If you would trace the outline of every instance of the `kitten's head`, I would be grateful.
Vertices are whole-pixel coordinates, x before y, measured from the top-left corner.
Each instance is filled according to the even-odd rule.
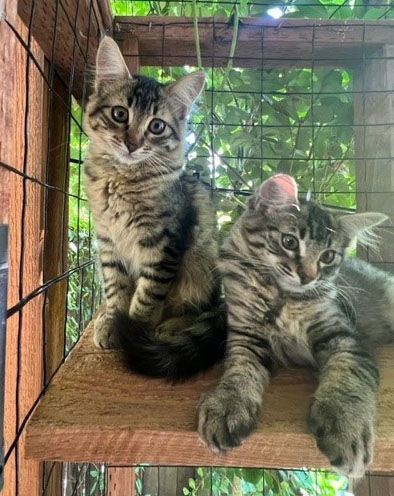
[[[109,37],[104,37],[100,44],[96,60],[95,89],[88,102],[85,114],[84,127],[91,141],[91,150],[97,155],[111,160],[115,166],[125,169],[141,166],[150,167],[159,175],[169,168],[180,169],[183,161],[185,128],[186,118],[192,104],[203,89],[205,78],[202,70],[185,76],[173,83],[164,85],[151,78],[130,74],[117,44]]]
[[[290,292],[301,293],[322,285],[336,274],[345,256],[347,249],[354,239],[387,219],[384,214],[374,213],[343,214],[330,211],[311,201],[299,200],[296,182],[290,175],[277,174],[264,182],[250,200],[248,210],[243,217],[243,229],[252,256],[258,258],[264,266],[268,267],[282,289]]]

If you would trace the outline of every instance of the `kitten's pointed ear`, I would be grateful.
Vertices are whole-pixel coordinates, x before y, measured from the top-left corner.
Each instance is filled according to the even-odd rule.
[[[120,79],[126,79],[130,78],[130,74],[120,50],[116,42],[110,36],[106,36],[101,40],[96,57],[96,67],[95,86],[96,90],[112,83]]]
[[[200,70],[186,75],[181,78],[168,86],[168,90],[170,95],[176,98],[179,102],[187,107],[187,110],[189,110],[193,103],[195,101],[202,91],[205,83],[205,75],[204,71]]]
[[[375,244],[377,236],[371,231],[374,227],[384,222],[388,219],[388,216],[382,213],[368,212],[363,213],[348,214],[338,217],[338,221],[342,229],[351,240],[358,238],[361,243],[368,245]]]
[[[255,206],[257,207],[261,206],[270,207],[292,205],[298,205],[298,187],[293,177],[285,174],[276,174],[262,183],[255,195]]]

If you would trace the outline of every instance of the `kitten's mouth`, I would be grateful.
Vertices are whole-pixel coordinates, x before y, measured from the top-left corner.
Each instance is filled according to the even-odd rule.
[[[143,162],[147,159],[147,153],[143,151],[141,147],[135,150],[131,151],[122,148],[119,150],[117,150],[117,155],[120,159],[121,163],[126,165],[128,166],[133,165],[137,165]]]
[[[317,280],[314,280],[306,284],[301,284],[301,282],[288,274],[284,274],[282,271],[278,271],[277,281],[281,289],[287,292],[301,294],[306,292],[316,287]]]

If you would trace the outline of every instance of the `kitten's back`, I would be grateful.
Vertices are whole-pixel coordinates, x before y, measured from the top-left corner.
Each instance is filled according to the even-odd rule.
[[[371,344],[376,345],[382,344],[394,341],[394,276],[358,258],[348,258],[344,262],[336,279],[338,287],[343,290],[353,306],[356,316],[357,328],[360,332]]]

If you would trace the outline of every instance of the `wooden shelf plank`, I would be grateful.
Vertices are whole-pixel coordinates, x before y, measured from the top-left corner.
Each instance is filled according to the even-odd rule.
[[[314,60],[314,65],[344,67],[352,67],[362,63],[364,55],[368,57],[383,45],[392,44],[394,40],[394,24],[393,20],[383,21],[366,21],[280,19],[244,18],[240,20],[237,45],[233,62],[233,67],[290,66],[309,67]],[[140,62],[142,66],[168,66],[197,65],[193,20],[186,17],[160,17],[156,16],[140,17],[119,16],[115,18],[114,30],[116,39],[124,40],[132,36],[138,39]],[[199,31],[202,60],[204,66],[222,66],[227,65],[233,33],[233,26],[225,18],[199,18]],[[126,57],[134,54],[125,52]]]
[[[224,456],[212,455],[199,439],[195,429],[196,408],[201,393],[214,388],[221,367],[183,384],[172,385],[163,381],[136,376],[125,370],[116,351],[98,351],[91,342],[92,328],[91,324],[79,343],[55,378],[35,411],[26,428],[26,457],[40,460],[91,462],[106,462],[114,464],[204,465],[264,467],[326,467],[327,462],[317,449],[314,440],[306,431],[305,421],[310,397],[316,386],[311,373],[305,370],[284,371],[276,376],[265,397],[263,418],[260,427],[243,445]],[[382,383],[380,389],[374,469],[384,472],[394,471],[394,346],[381,349]]]

